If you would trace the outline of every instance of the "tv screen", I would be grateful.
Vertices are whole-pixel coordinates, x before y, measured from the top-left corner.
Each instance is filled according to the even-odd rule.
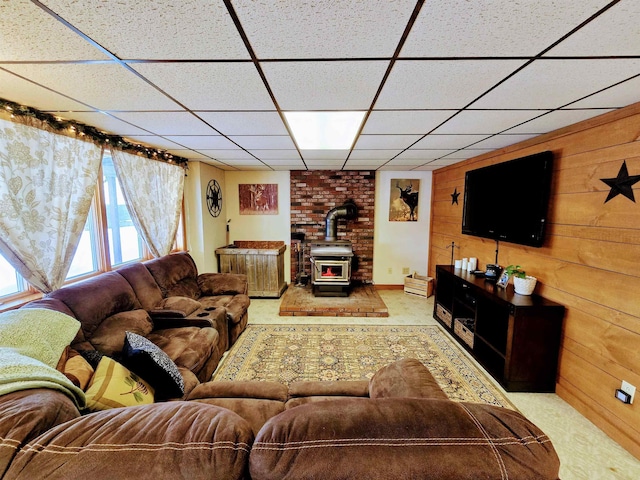
[[[553,166],[553,154],[549,150],[540,153],[466,172],[465,181],[462,227],[462,233],[492,239],[536,247],[541,247],[544,241]]]

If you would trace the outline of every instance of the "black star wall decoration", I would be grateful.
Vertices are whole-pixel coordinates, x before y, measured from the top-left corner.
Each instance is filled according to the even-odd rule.
[[[460,194],[460,192],[457,192],[457,186],[456,188],[455,186],[454,191],[451,195],[452,199],[452,205],[455,204],[459,204],[458,202],[458,198]]]
[[[634,184],[640,181],[640,175],[635,175],[629,176],[626,161],[624,160],[616,178],[604,178],[600,180],[609,186],[611,189],[604,203],[606,203],[618,195],[621,194],[635,203],[635,200],[632,187]]]

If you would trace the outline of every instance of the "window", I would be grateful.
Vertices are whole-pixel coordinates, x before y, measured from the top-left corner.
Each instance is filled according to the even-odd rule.
[[[129,214],[115,171],[111,157],[105,154],[102,162],[104,203],[106,212],[110,265],[115,266],[128,262],[142,259],[144,255],[143,243],[142,239],[138,234]]]
[[[129,214],[118,182],[110,155],[106,154],[103,156],[101,185],[97,188],[93,203],[66,279],[71,282],[80,280],[90,275],[106,271],[125,263],[151,258],[143,240],[138,234]],[[0,304],[18,300],[27,295],[37,293],[7,261],[0,254]],[[184,223],[183,211],[180,218],[180,222],[173,250],[185,250]]]
[[[4,297],[14,295],[25,290],[24,286],[24,282],[22,278],[12,266],[8,263],[4,257],[0,255],[0,297]]]

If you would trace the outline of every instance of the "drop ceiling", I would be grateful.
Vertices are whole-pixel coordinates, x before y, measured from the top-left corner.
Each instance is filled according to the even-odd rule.
[[[229,0],[118,0],[6,0],[0,3],[0,97],[93,126],[135,142],[229,170],[434,170],[640,101],[640,3],[636,0],[426,0],[283,0],[275,1]],[[351,149],[330,151],[298,149],[282,112],[363,110],[366,118]]]

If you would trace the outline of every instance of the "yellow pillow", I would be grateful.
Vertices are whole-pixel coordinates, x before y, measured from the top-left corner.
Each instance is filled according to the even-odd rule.
[[[104,410],[112,408],[150,404],[154,402],[154,390],[149,384],[123,366],[105,355],[100,361],[85,393],[88,410],[93,411]]]

